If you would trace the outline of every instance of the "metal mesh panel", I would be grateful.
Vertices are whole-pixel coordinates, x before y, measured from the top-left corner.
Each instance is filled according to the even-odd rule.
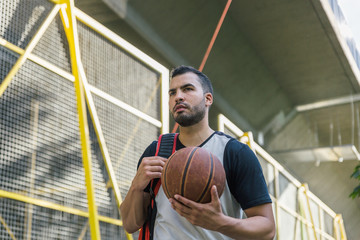
[[[46,208],[9,199],[3,198],[0,201],[0,214],[4,220],[4,221],[16,239],[35,239],[39,240],[58,239],[78,239],[79,235],[84,237],[81,239],[91,239],[90,236],[87,218]],[[12,240],[10,233],[5,229],[4,225],[0,225],[0,239],[5,240]],[[111,233],[117,233],[119,237],[119,227],[114,226],[114,230],[110,231],[108,230],[112,229],[108,227],[109,224],[104,223],[100,225],[110,232],[108,233],[104,233],[105,236]],[[106,239],[114,239],[110,237],[105,238]]]
[[[125,231],[124,231],[122,227],[108,223],[104,222],[100,222],[100,227],[101,239],[112,240],[126,239]]]
[[[312,200],[310,199],[309,201],[312,215],[313,221],[316,228],[320,228],[320,223],[319,208],[318,204],[317,204]]]
[[[32,52],[36,55],[44,59],[58,67],[59,67],[66,71],[71,72],[71,67],[68,44],[63,26],[61,19],[59,15],[57,15],[36,46]]]
[[[88,122],[89,126],[91,149],[92,157],[92,173],[95,179],[94,183],[96,190],[95,195],[96,193],[96,200],[101,199],[101,202],[97,201],[98,211],[100,215],[111,217],[115,219],[120,219],[119,213],[117,210],[117,203],[112,190],[109,185],[105,184],[109,181],[109,179],[105,164],[100,147],[98,143],[97,137],[91,119],[91,117],[88,113]]]
[[[39,28],[46,17],[54,5],[50,1],[44,0],[19,0],[5,1],[1,0],[0,3],[0,36],[10,42],[22,48],[26,47],[31,39]]]
[[[74,85],[51,71],[31,61],[27,60],[20,68],[5,91],[0,97],[0,189],[41,200],[84,211],[88,209],[83,165],[80,144],[78,117]],[[80,42],[85,71],[91,84],[112,96],[148,114],[154,118],[160,120],[160,74],[128,54],[122,49],[82,24],[79,27]],[[101,97],[93,95],[95,105],[123,199],[136,172],[137,161],[144,150],[160,133],[160,129],[111,103]],[[87,218],[26,203],[26,199],[18,201],[0,197],[0,239],[13,239],[8,228],[17,239],[27,239],[27,235],[33,239],[91,239]],[[1,17],[0,36],[24,50],[54,5],[49,1],[44,0],[20,1],[1,1],[0,6]],[[93,180],[98,214],[116,219],[120,218],[114,195],[108,184],[109,178],[90,116],[88,116],[89,123]],[[71,71],[68,45],[59,14],[47,29],[32,53],[41,58],[66,71]],[[2,82],[18,58],[17,54],[0,46],[0,73]],[[123,228],[113,224],[100,222],[101,239],[122,239],[126,238]]]
[[[334,234],[333,223],[334,220],[333,219],[328,213],[324,211],[324,231],[330,235],[333,235]]]
[[[86,208],[86,198],[84,194],[84,176],[82,166],[76,107],[73,84],[31,62],[27,61],[17,74],[0,100],[1,124],[0,134],[1,138],[0,159],[2,165],[0,187],[5,190],[23,192],[41,199],[51,200],[61,204],[65,202],[65,196],[73,199],[73,203],[67,202],[71,206]]]
[[[0,84],[4,79],[13,66],[14,64],[17,60],[19,56],[19,55],[1,46],[0,47]]]
[[[132,179],[136,172],[137,163],[141,155],[145,149],[155,138],[159,133],[159,129],[153,125],[145,121],[140,120],[139,118],[131,114],[98,96],[94,95],[94,100],[98,115],[102,128],[104,136],[111,159],[114,170],[118,181],[122,196],[124,198],[127,192]]]
[[[294,239],[295,233],[295,227],[296,221],[295,217],[287,213],[287,212],[280,208],[279,211],[280,226],[287,226],[285,227],[280,227],[279,230],[279,239]]]
[[[82,60],[89,83],[110,95],[142,111],[159,120],[160,118],[160,90],[155,88],[159,80],[159,73],[155,72],[133,57],[128,55],[125,51],[91,29],[83,24],[79,22],[78,27],[80,47],[82,54]],[[150,107],[146,107],[149,100],[152,100]],[[156,94],[153,96],[154,89],[156,90]]]
[[[87,200],[84,182],[84,173],[81,156],[77,114],[73,83],[63,79],[57,75],[27,60],[0,99],[0,166],[0,189],[15,192],[19,192],[26,195],[87,211]],[[106,189],[106,183],[97,156],[93,153],[93,177],[95,184],[96,202],[99,207],[99,213],[108,216],[114,216],[114,209],[109,194]]]
[[[275,196],[274,181],[274,167],[269,163],[261,156],[258,154],[257,153],[257,158],[258,158],[262,168],[265,180],[266,181],[269,193],[273,196]]]
[[[281,173],[279,173],[279,195],[278,199],[279,203],[287,207],[295,212],[297,211],[297,192],[298,190],[296,186],[288,179]]]

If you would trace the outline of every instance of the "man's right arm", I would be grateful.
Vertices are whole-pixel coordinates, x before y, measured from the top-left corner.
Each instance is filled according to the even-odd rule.
[[[123,226],[127,232],[132,233],[138,230],[144,223],[146,219],[147,215],[147,210],[150,203],[150,194],[144,191],[144,190],[152,179],[161,177],[161,173],[167,159],[161,157],[156,156],[152,157],[144,157],[141,162],[139,166],[138,170],[133,180],[129,190],[124,200],[120,206],[121,217],[123,222]]]
[[[127,232],[132,233],[136,231],[141,228],[147,216],[147,208],[150,202],[150,194],[145,192],[143,190],[136,189],[132,184],[124,200],[120,206],[120,210],[124,228]]]

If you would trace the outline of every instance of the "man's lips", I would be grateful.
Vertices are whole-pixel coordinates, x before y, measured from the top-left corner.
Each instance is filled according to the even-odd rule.
[[[183,111],[188,108],[187,107],[185,104],[179,104],[174,107],[174,112],[178,112]]]

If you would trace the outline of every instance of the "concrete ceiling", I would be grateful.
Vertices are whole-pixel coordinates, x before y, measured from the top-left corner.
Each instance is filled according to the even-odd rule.
[[[327,146],[330,141],[328,137],[331,122],[340,132],[343,144],[359,144],[357,137],[348,136],[353,131],[350,117],[356,118],[357,103],[321,109],[321,111],[304,112],[300,113],[294,110],[296,106],[334,98],[355,95],[360,91],[359,84],[351,68],[329,20],[319,1],[289,1],[285,0],[253,1],[238,0],[232,2],[224,23],[203,71],[213,80],[217,110],[222,112],[243,130],[252,130],[256,137],[259,132],[265,133],[265,146],[269,146],[274,136],[274,129],[279,132],[296,114],[303,114],[308,121],[310,130],[319,138],[318,146]],[[199,66],[226,3],[226,0],[199,1],[181,0],[183,1],[153,0],[146,1],[136,0],[127,1],[101,0],[76,0],[75,5],[168,67],[184,64]],[[348,110],[353,109],[353,114]]]
[[[340,37],[326,0],[312,0],[300,1],[278,0],[254,1],[237,0],[232,2],[230,8],[203,72],[212,80],[215,91],[215,105],[212,109],[210,122],[216,130],[216,115],[221,112],[244,131],[252,130],[256,137],[261,133],[265,135],[264,148],[273,153],[300,149],[352,144],[359,150],[360,138],[359,93],[360,95],[359,73]],[[201,62],[226,3],[226,0],[201,0],[197,1],[185,0],[178,1],[172,0],[75,0],[75,5],[80,9],[100,22],[164,65],[170,68],[182,64],[198,67]],[[347,164],[342,177],[348,178],[357,162],[354,157],[353,164]],[[296,163],[291,163],[289,167],[296,168]],[[314,103],[324,103],[320,108]],[[311,176],[307,176],[306,181],[311,182]],[[303,174],[290,169],[296,175]],[[354,183],[347,188],[352,190]],[[308,108],[304,110],[306,103]]]

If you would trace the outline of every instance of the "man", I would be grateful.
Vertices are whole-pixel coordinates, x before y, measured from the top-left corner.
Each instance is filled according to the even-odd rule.
[[[204,204],[197,203],[178,195],[171,199],[167,199],[161,187],[155,198],[157,213],[154,225],[153,239],[262,239],[273,239],[275,232],[275,227],[271,202],[259,162],[248,146],[239,142],[235,139],[220,132],[216,132],[210,128],[208,120],[209,109],[213,102],[213,91],[209,79],[202,73],[192,67],[180,66],[172,71],[171,76],[169,95],[169,105],[172,116],[179,125],[179,136],[176,143],[176,149],[192,146],[199,146],[206,149],[216,155],[222,161],[226,174],[226,185],[220,200],[215,185],[211,190],[211,202]],[[137,173],[133,180],[127,195],[120,208],[124,228],[131,233],[137,231],[144,223],[147,218],[147,208],[150,202],[150,194],[146,190],[150,181],[155,178],[160,178],[162,169],[167,159],[155,156],[156,140],[144,152],[139,162]],[[241,210],[245,212],[247,219],[241,219]]]

